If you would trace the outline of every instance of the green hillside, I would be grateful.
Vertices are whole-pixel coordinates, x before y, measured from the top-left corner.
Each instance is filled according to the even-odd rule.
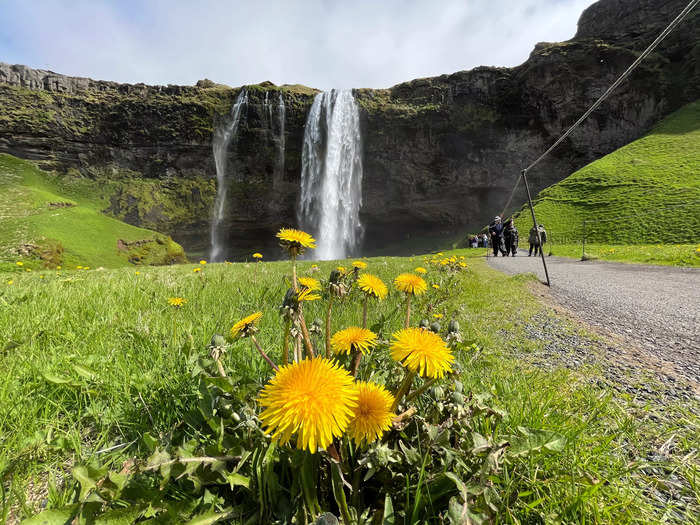
[[[617,244],[691,244],[700,241],[700,100],[682,108],[665,119],[647,135],[584,167],[560,182],[544,190],[537,196],[536,211],[538,222],[544,224],[554,245],[580,242],[586,220],[586,243]],[[524,241],[532,224],[529,209],[523,208],[516,222]]]
[[[88,179],[64,178],[43,172],[31,163],[6,154],[0,154],[0,270],[18,269],[17,260],[23,263],[21,269],[62,266],[117,267],[132,264],[165,264],[184,260],[184,253],[181,247],[170,238],[153,231],[132,226],[103,214],[107,193]]]

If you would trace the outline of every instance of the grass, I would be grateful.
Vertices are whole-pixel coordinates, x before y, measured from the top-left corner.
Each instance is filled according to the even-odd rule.
[[[60,480],[72,465],[85,462],[113,446],[118,460],[147,455],[141,439],[147,431],[163,437],[177,426],[195,438],[200,430],[189,425],[187,415],[197,407],[198,394],[192,371],[198,357],[204,356],[213,333],[225,334],[235,321],[256,310],[263,310],[258,339],[275,360],[279,360],[282,322],[277,312],[287,286],[288,262],[209,265],[194,273],[192,265],[155,268],[2,274],[0,288],[0,473],[15,515],[25,515],[37,509],[36,493],[49,486],[49,502],[56,505],[60,499],[49,480]],[[453,279],[431,267],[426,280],[439,286],[414,304],[413,322],[441,314],[444,323],[453,318],[460,322],[465,344],[458,356],[466,391],[488,394],[507,415],[495,439],[512,439],[522,427],[554,432],[564,437],[566,445],[557,453],[544,451],[510,462],[491,480],[500,489],[499,514],[503,523],[541,523],[548,521],[587,523],[656,523],[687,520],[697,508],[680,508],[672,502],[655,502],[655,491],[663,490],[663,475],[647,474],[647,455],[671,438],[675,446],[670,467],[687,481],[684,486],[698,497],[698,470],[692,454],[699,447],[694,405],[659,407],[629,403],[597,385],[595,368],[573,371],[561,368],[545,371],[529,365],[521,356],[537,351],[543,342],[528,336],[524,328],[544,308],[528,290],[534,280],[527,276],[509,277],[488,269],[482,261],[471,258],[469,271],[458,273]],[[225,355],[224,364],[231,375],[262,386],[271,375],[264,362],[245,340]],[[380,337],[387,337],[402,324],[402,298],[393,291],[386,300],[370,307],[370,325],[383,319]],[[389,282],[400,272],[427,265],[422,257],[398,258],[368,258],[369,270]],[[359,322],[361,306],[347,298],[335,307],[334,330]],[[318,275],[311,270],[311,262],[301,262],[300,275],[327,276],[336,263],[322,262]],[[324,305],[317,301],[304,307],[308,324],[323,317]],[[168,297],[187,298],[187,303],[179,310],[168,305]],[[477,250],[463,250],[455,255],[473,255]]]
[[[558,244],[574,244],[583,238],[585,220],[586,242],[615,245],[697,244],[700,227],[700,109],[700,100],[682,108],[661,122],[647,135],[584,167],[560,182],[540,192],[536,199],[535,211],[539,222],[545,225],[550,239]],[[515,221],[522,237],[526,238],[532,224],[529,210],[524,210]]]
[[[25,263],[23,269],[62,266],[116,267],[129,265],[129,260],[138,257],[141,263],[164,262],[171,258],[183,258],[182,248],[169,238],[153,231],[135,227],[100,213],[105,206],[105,198],[93,184],[86,180],[82,182],[74,177],[54,177],[38,169],[32,163],[1,153],[0,163],[0,270],[16,269],[15,261],[21,260]],[[129,242],[147,240],[154,241],[126,250],[117,250],[117,240]],[[22,253],[22,246],[30,248]]]
[[[620,262],[691,267],[700,267],[700,245],[684,244],[677,245],[671,244],[653,244],[625,245],[591,244],[587,243],[585,249],[586,258],[591,259]],[[545,246],[545,254],[568,257],[582,258],[582,244],[566,244]],[[524,246],[520,249],[528,250]]]

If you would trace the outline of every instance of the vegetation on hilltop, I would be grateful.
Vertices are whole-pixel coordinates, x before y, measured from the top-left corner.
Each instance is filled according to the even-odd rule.
[[[132,226],[102,213],[110,191],[109,184],[98,185],[91,181],[72,176],[52,176],[36,168],[32,163],[4,154],[0,154],[0,258],[0,269],[20,271],[61,266],[115,267],[133,264],[167,264],[184,261],[184,253],[181,247],[168,237],[153,231]],[[23,263],[21,267],[17,265],[18,261]]]
[[[580,242],[583,236],[583,223],[586,222],[586,242],[605,244],[690,244],[698,242],[700,227],[700,100],[687,105],[666,118],[647,135],[584,167],[560,182],[541,191],[536,198],[535,210],[539,222],[545,225],[551,244],[563,244]],[[524,208],[515,220],[523,240],[532,225],[529,209]]]

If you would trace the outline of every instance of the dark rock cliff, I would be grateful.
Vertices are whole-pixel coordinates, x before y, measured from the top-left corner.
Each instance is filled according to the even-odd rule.
[[[364,154],[364,172],[362,220],[366,228],[366,246],[370,249],[418,235],[437,235],[481,225],[502,209],[519,170],[545,150],[615,79],[687,3],[683,0],[601,0],[583,12],[575,38],[563,43],[539,43],[526,62],[515,68],[482,68],[403,83],[386,90],[356,89],[355,95],[360,107]],[[98,185],[107,180],[114,189],[108,212],[129,222],[166,232],[192,252],[205,250],[209,242],[209,224],[216,183],[211,141],[214,126],[228,113],[239,90],[204,81],[195,86],[159,86],[131,85],[62,76],[54,73],[0,63],[0,151],[35,160],[41,167],[72,176],[92,177]],[[243,253],[259,247],[281,225],[295,224],[304,122],[316,91],[302,86],[275,86],[265,83],[248,87],[250,104],[242,121],[238,141],[229,148],[229,161],[237,174],[231,193],[230,242]],[[700,92],[700,16],[698,8],[558,150],[530,174],[535,191],[560,180],[579,167],[641,136],[662,118],[685,103],[697,99]],[[286,104],[284,172],[275,173],[278,133],[262,106],[266,93],[272,101],[281,92]],[[517,194],[514,203],[522,202],[522,194]]]

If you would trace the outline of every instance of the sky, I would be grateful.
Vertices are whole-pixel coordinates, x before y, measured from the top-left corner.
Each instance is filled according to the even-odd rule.
[[[302,84],[320,89],[341,88],[384,88],[409,80],[470,69],[480,65],[511,67],[524,62],[538,41],[556,42],[573,38],[580,14],[593,0],[267,0],[248,1],[224,0],[0,0],[0,62],[19,64],[73,76],[132,83],[191,85],[204,78],[235,87],[269,80],[277,84]]]

